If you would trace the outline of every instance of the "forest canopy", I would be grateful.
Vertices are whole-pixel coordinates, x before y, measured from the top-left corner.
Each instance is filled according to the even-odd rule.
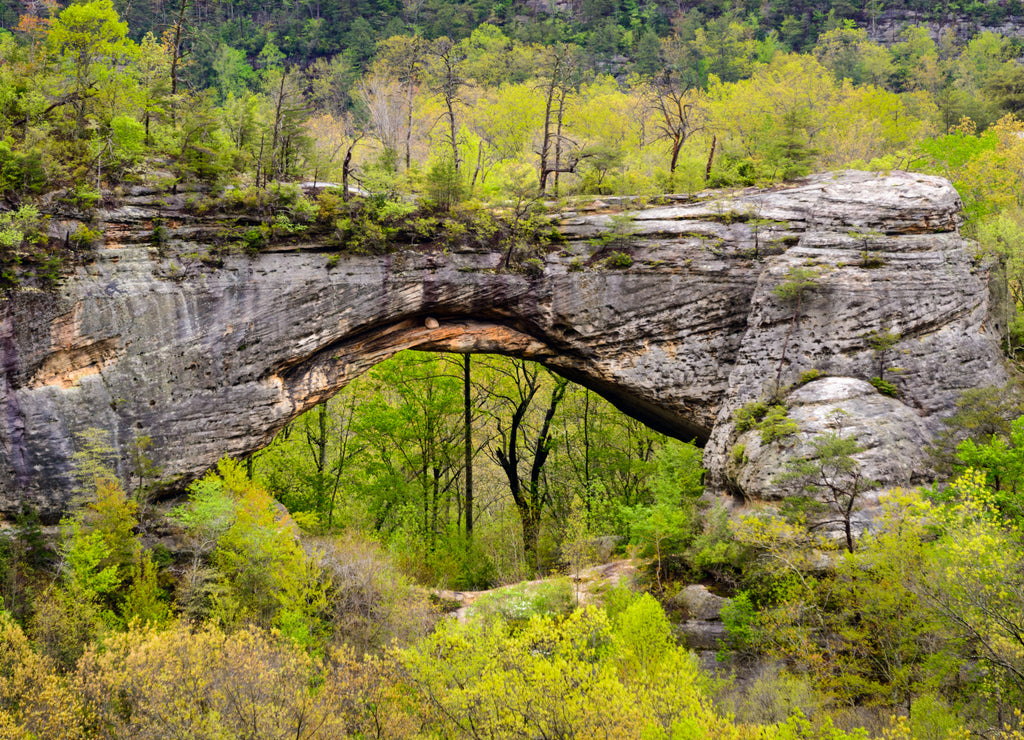
[[[158,470],[144,438],[119,462],[101,430],[84,435],[76,461],[82,498],[53,543],[28,509],[0,539],[0,737],[66,737],[658,737],[1020,737],[1024,681],[1021,501],[1024,410],[1013,388],[968,390],[935,457],[940,483],[930,490],[890,492],[872,532],[853,531],[850,514],[867,484],[856,467],[857,442],[833,433],[811,441],[812,455],[781,474],[791,493],[777,509],[739,517],[703,505],[700,452],[622,416],[600,398],[539,366],[502,357],[398,355],[286,427],[266,450],[246,460],[225,460],[172,505],[153,499]],[[658,195],[774,183],[829,169],[909,169],[947,176],[959,190],[979,256],[1003,264],[1012,323],[1004,349],[1014,359],[1024,341],[1024,121],[1021,40],[984,29],[1022,14],[1020,3],[770,2],[516,4],[506,0],[383,2],[86,2],[63,5],[0,0],[0,288],[51,289],[104,238],[99,212],[139,193],[182,199],[189,214],[223,222],[202,261],[210,270],[301,235],[322,240],[332,270],[344,253],[387,253],[402,239],[505,252],[504,269],[543,270],[535,254],[558,237],[543,215],[571,196]],[[668,617],[688,617],[680,592],[696,581],[728,594],[720,649],[764,668],[740,685],[706,672],[674,640]],[[578,609],[583,569],[613,552],[642,559],[643,597],[609,588],[601,605]],[[440,622],[447,596],[421,587],[484,588],[560,571],[568,578],[491,594],[463,617]],[[736,421],[771,442],[794,433],[784,404],[761,398],[738,410]],[[878,392],[887,393],[884,358],[896,335],[877,335]],[[611,249],[629,236],[628,216],[612,223],[600,246]],[[149,249],[169,251],[166,225],[154,218]],[[977,34],[935,32],[952,13]],[[798,297],[811,277],[797,270],[783,287]],[[81,225],[56,239],[51,222],[66,217]],[[629,268],[629,254],[612,251],[604,267]],[[824,519],[845,525],[841,539],[822,531]]]

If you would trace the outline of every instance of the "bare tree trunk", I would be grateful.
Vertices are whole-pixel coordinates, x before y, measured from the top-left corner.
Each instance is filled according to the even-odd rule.
[[[705,184],[709,180],[715,154],[717,142],[717,136],[713,134],[712,142],[706,166],[704,178]]]
[[[279,170],[277,156],[278,146],[280,141],[282,112],[285,96],[285,86],[287,75],[287,71],[282,71],[278,93],[278,97],[275,107],[275,116],[272,135],[271,162],[269,170],[271,175],[274,179],[279,179]]]
[[[178,81],[178,68],[182,57],[181,50],[181,39],[183,28],[184,18],[189,4],[189,0],[182,0],[178,16],[173,29],[173,41],[171,51],[172,56],[171,61],[170,70],[171,96],[177,95]],[[172,119],[173,119],[175,107],[171,105]]]
[[[465,531],[468,538],[472,538],[473,530],[473,473],[472,410],[470,393],[471,387],[471,354],[464,355],[463,376],[464,438],[465,474]]]
[[[540,157],[539,191],[541,195],[545,194],[547,178],[550,171],[549,166],[549,156],[551,152],[552,135],[551,128],[551,116],[557,77],[557,62],[547,89],[545,108],[543,135]]]
[[[559,176],[562,171],[561,161],[562,145],[562,134],[563,128],[565,99],[567,95],[567,90],[563,87],[560,94],[557,113],[556,126],[555,151],[555,169],[554,194],[557,198],[559,194]]]

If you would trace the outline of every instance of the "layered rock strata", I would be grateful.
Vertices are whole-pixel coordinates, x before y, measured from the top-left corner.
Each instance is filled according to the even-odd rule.
[[[207,265],[202,259],[206,221],[187,212],[182,196],[138,192],[101,214],[105,244],[55,291],[15,291],[4,300],[0,320],[4,413],[0,427],[0,509],[8,513],[29,502],[51,519],[65,510],[73,490],[73,456],[89,428],[106,430],[123,466],[134,440],[147,435],[166,482],[179,486],[201,474],[224,455],[243,455],[265,445],[287,421],[329,396],[374,364],[406,348],[469,352],[498,352],[536,360],[604,395],[626,412],[671,435],[704,443],[712,491],[757,497],[773,495],[771,476],[819,428],[822,411],[844,410],[847,428],[862,430],[870,476],[887,485],[914,483],[928,474],[920,448],[935,435],[963,389],[1005,382],[999,349],[1000,326],[989,309],[988,276],[959,236],[960,200],[942,179],[903,173],[850,173],[818,176],[789,186],[699,198],[615,214],[583,210],[554,217],[564,239],[527,272],[507,271],[501,251],[444,253],[423,247],[377,256],[346,254],[316,243],[296,244],[252,257],[237,254]],[[743,404],[767,395],[788,398],[804,433],[769,451],[746,439],[748,469],[736,469],[734,412]],[[897,397],[882,397],[866,382],[881,369]],[[778,289],[796,276],[807,282],[797,302]],[[880,357],[876,340],[883,332],[898,338]],[[791,391],[809,369],[823,377]]]

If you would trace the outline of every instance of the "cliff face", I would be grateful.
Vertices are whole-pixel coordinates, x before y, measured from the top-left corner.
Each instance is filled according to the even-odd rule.
[[[103,214],[106,244],[55,293],[17,291],[4,300],[0,324],[4,409],[0,458],[0,508],[10,513],[24,499],[53,518],[66,507],[72,487],[72,456],[83,430],[106,429],[123,458],[137,437],[149,436],[165,479],[181,484],[227,456],[256,450],[290,419],[336,391],[374,364],[406,348],[505,353],[539,361],[601,393],[625,410],[664,432],[705,443],[712,490],[771,497],[773,468],[801,449],[800,437],[762,452],[751,438],[739,469],[731,451],[739,438],[731,418],[738,406],[771,392],[793,398],[792,416],[813,435],[828,409],[843,408],[848,429],[864,432],[864,463],[883,484],[906,484],[925,475],[920,447],[934,435],[963,389],[1006,382],[998,348],[999,328],[989,319],[987,276],[973,264],[957,231],[960,201],[946,181],[918,175],[847,173],[815,177],[796,185],[629,212],[630,219],[601,213],[561,214],[556,220],[567,241],[527,275],[502,270],[502,253],[402,251],[382,256],[333,255],[314,243],[248,257],[234,255],[215,268],[185,255],[202,248],[202,222],[185,214],[181,197],[138,194]],[[895,399],[880,396],[864,381],[880,373],[899,390]],[[166,219],[170,247],[160,252],[151,246],[155,218]],[[779,296],[777,287],[798,277],[805,282],[798,301]],[[829,376],[793,390],[780,390],[813,368]],[[881,358],[871,341],[887,332],[899,338]],[[891,440],[900,441],[899,465],[891,463]],[[632,259],[604,259],[615,251]]]

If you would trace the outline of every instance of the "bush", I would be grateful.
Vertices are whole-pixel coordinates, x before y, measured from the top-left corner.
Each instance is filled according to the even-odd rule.
[[[738,409],[734,414],[734,422],[737,432],[743,433],[757,427],[768,411],[768,403],[759,400],[746,403]]]
[[[348,644],[357,656],[380,651],[392,644],[409,644],[429,633],[437,617],[436,611],[430,606],[424,594],[407,583],[378,544],[353,535],[341,538],[317,540],[310,545],[310,554],[327,585],[327,617],[330,621],[335,641]]]
[[[802,373],[798,381],[798,385],[804,385],[825,376],[827,373],[815,368]]]
[[[757,611],[748,593],[743,590],[722,605],[721,618],[724,626],[729,636],[732,648],[738,650],[748,650],[754,647],[756,643],[757,627]]]
[[[631,256],[623,252],[615,251],[604,262],[605,266],[610,269],[627,269],[633,264],[633,260]]]
[[[65,195],[63,200],[67,203],[81,211],[90,211],[98,205],[101,199],[101,193],[97,190],[85,184],[79,184]]]
[[[798,432],[800,428],[788,417],[786,407],[781,405],[772,405],[759,424],[761,435],[762,444],[768,444]]]
[[[428,170],[425,177],[426,193],[426,200],[432,205],[443,211],[448,211],[455,205],[463,200],[465,196],[465,188],[460,175],[451,158],[446,157],[434,162]]]
[[[795,422],[788,418],[786,406],[780,403],[774,403],[770,404],[766,401],[758,400],[746,404],[736,411],[734,415],[734,421],[737,432],[742,433],[755,429],[760,430],[762,444],[767,444],[796,433],[799,429]]]
[[[524,260],[522,264],[522,269],[524,273],[532,277],[538,277],[544,274],[544,262],[538,258],[532,257]]]
[[[97,245],[102,240],[102,234],[98,231],[91,229],[84,225],[80,225],[69,237],[69,242],[74,249],[82,250],[89,249]]]
[[[894,398],[898,396],[898,389],[894,384],[884,380],[879,377],[872,377],[870,382],[880,394]]]
[[[193,485],[189,502],[174,511],[171,516],[185,526],[193,552],[193,563],[183,588],[179,590],[179,603],[186,612],[199,616],[207,615],[229,627],[251,624],[277,628],[301,644],[312,647],[323,639],[328,586],[323,573],[303,550],[298,541],[298,531],[283,508],[262,488],[249,480],[240,463],[226,458],[219,463],[218,468]]]
[[[42,153],[34,149],[24,152],[20,151],[21,147],[15,147],[8,141],[0,139],[0,193],[40,193],[45,191],[48,181],[44,166]]]
[[[774,665],[766,665],[759,673],[754,680],[742,690],[723,698],[722,704],[734,713],[738,721],[750,723],[781,723],[792,719],[818,716],[824,707],[825,700],[804,677],[791,674]],[[807,734],[802,732],[792,735],[780,733],[780,737],[830,737],[830,735],[811,731]]]
[[[112,638],[84,657],[76,678],[84,702],[88,704],[92,721],[106,731],[100,736],[152,740],[174,737],[205,738],[304,738],[311,740],[357,736],[383,729],[370,722],[374,703],[383,694],[378,663],[359,664],[345,653],[332,654],[329,664],[305,653],[285,639],[250,626],[228,634],[210,625],[196,631],[183,623],[166,632],[139,628]]]

